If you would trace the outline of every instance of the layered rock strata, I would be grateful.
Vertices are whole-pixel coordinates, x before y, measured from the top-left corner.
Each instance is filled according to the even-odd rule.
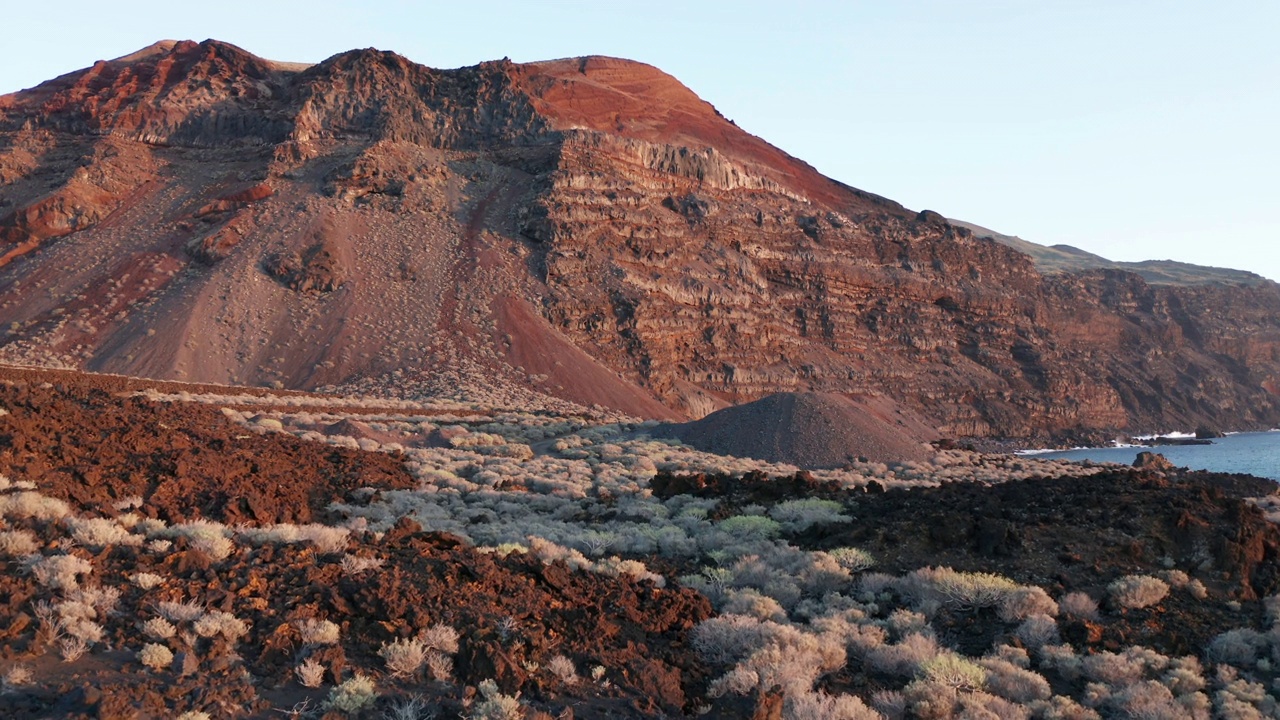
[[[222,42],[164,42],[0,99],[0,359],[168,378],[313,388],[337,385],[409,392],[442,369],[466,366],[489,382],[654,417],[691,418],[779,391],[829,392],[900,408],[950,435],[1031,437],[1157,428],[1244,427],[1280,422],[1280,291],[1275,284],[1159,286],[1117,269],[1042,276],[1026,255],[945,221],[836,182],[735,126],[676,80],[642,63],[592,57],[519,65],[504,60],[456,70],[434,70],[375,49],[352,51],[308,67],[269,62]]]

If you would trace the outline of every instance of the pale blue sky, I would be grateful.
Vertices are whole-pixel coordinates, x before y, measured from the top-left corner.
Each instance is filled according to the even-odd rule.
[[[507,56],[518,62],[595,53],[642,60],[671,73],[743,127],[850,185],[1045,244],[1068,243],[1119,260],[1162,258],[1249,269],[1280,281],[1280,4],[1277,0],[1039,2],[1031,0],[832,2],[482,2],[218,2],[5,2],[5,37],[0,44],[0,94],[163,40],[219,38],[271,59],[314,62],[347,49],[370,46],[393,50],[427,66],[454,67]]]

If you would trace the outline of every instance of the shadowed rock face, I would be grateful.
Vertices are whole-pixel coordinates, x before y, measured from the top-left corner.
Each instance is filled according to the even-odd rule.
[[[1128,272],[1107,270],[1041,276],[1026,255],[885,199],[840,184],[733,125],[676,80],[642,63],[595,57],[519,65],[504,61],[438,71],[376,49],[351,51],[306,68],[267,61],[221,42],[164,42],[0,99],[0,358],[156,377],[310,388],[334,386],[412,390],[414,379],[466,364],[485,379],[652,417],[692,417],[778,392],[807,391],[888,398],[947,435],[1037,436],[1127,428],[1243,427],[1280,421],[1280,290],[1270,281],[1249,286],[1155,286]]]

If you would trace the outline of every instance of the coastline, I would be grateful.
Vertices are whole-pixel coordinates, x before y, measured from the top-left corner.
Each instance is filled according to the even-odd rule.
[[[1123,443],[1097,447],[1077,447],[1068,449],[1024,448],[1012,454],[1016,457],[1081,462],[1133,464],[1140,453],[1154,453],[1163,457],[1174,466],[1191,470],[1203,470],[1211,473],[1242,474],[1280,482],[1280,430],[1270,429],[1262,431],[1233,432],[1208,442],[1198,441],[1193,444],[1178,442],[1161,444],[1150,442],[1145,444]]]

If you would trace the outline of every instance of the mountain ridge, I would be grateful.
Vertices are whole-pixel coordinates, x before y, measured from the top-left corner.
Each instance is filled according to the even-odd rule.
[[[1258,285],[1268,281],[1263,276],[1244,270],[1199,265],[1171,260],[1114,261],[1064,243],[1047,246],[1025,240],[1017,236],[1006,235],[966,221],[947,219],[951,224],[968,229],[979,237],[988,237],[1029,255],[1041,271],[1047,273],[1087,271],[1097,269],[1114,269],[1134,272],[1151,284],[1227,284],[1238,283]]]
[[[515,403],[563,399],[663,419],[691,418],[780,391],[831,392],[897,407],[951,435],[1037,437],[1162,427],[1251,427],[1280,421],[1280,291],[1269,281],[1251,287],[1155,285],[1115,268],[1045,276],[1028,256],[944,220],[840,183],[730,123],[675,78],[645,64],[598,56],[520,65],[504,60],[439,71],[375,49],[346,51],[306,68],[267,61],[226,43],[181,41],[93,66],[0,98],[0,324],[0,360],[62,365],[133,375],[200,381],[402,393],[498,393]]]

